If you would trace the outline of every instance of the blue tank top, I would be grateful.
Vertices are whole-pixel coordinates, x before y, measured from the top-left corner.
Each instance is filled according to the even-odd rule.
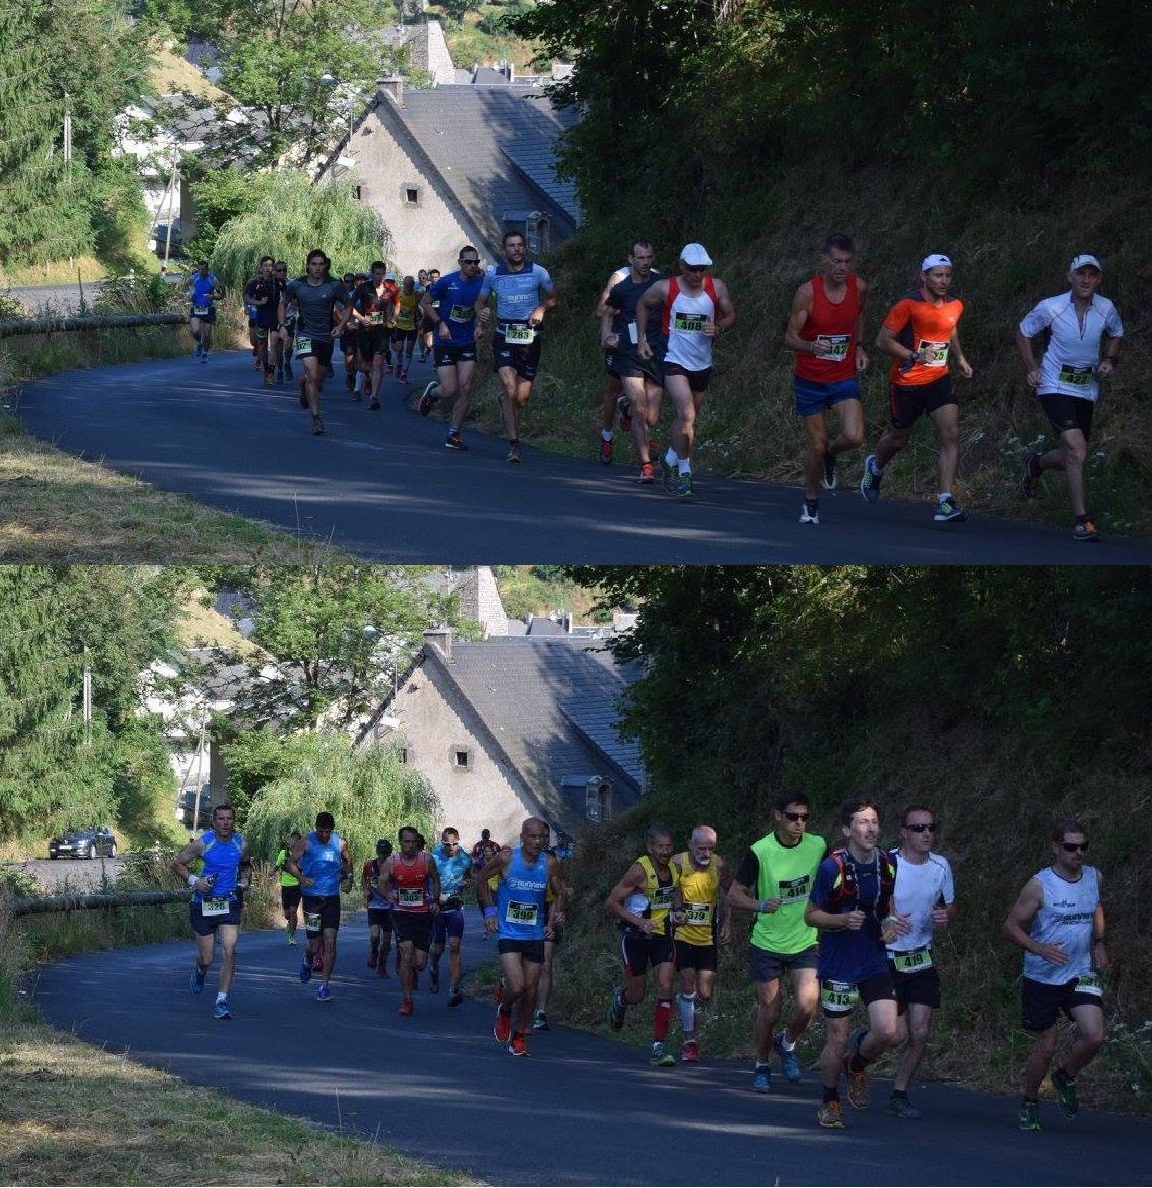
[[[234,832],[227,841],[218,840],[213,831],[207,831],[202,836],[201,840],[205,848],[203,856],[203,870],[200,877],[204,879],[212,878],[214,882],[212,890],[208,893],[211,898],[220,898],[234,895],[237,887],[238,871],[242,854],[243,838]],[[202,902],[203,894],[197,890],[193,901]]]
[[[545,897],[548,880],[548,856],[541,852],[534,866],[529,866],[524,862],[521,847],[512,849],[512,857],[506,874],[500,881],[497,892],[497,909],[500,939],[523,941],[544,940],[546,921],[546,906]]]
[[[313,887],[304,887],[304,894],[310,897],[335,896],[339,894],[342,867],[340,835],[334,831],[327,844],[321,843],[314,831],[307,838],[308,844],[298,863],[303,875],[315,881]]]

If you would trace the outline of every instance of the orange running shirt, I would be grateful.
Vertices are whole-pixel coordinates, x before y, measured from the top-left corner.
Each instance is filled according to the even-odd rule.
[[[812,277],[812,307],[799,336],[810,343],[822,337],[829,343],[831,354],[821,357],[804,352],[797,352],[795,358],[795,375],[814,382],[833,383],[855,378],[856,374],[856,347],[855,330],[860,308],[856,274],[847,274],[845,295],[839,304],[829,301],[826,294],[823,276]]]
[[[890,383],[901,387],[913,387],[932,383],[949,374],[948,365],[950,339],[964,310],[964,304],[957,298],[946,297],[942,305],[936,306],[925,298],[920,290],[915,290],[896,303],[883,321],[883,326],[893,333],[899,343],[910,350],[920,350],[921,360],[907,371],[901,370],[901,362],[894,359],[890,371]]]

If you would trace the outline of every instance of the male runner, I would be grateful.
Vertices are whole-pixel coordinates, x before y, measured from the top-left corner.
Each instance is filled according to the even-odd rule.
[[[922,1114],[908,1099],[907,1088],[922,1058],[929,1037],[933,1012],[940,1008],[941,996],[939,975],[933,952],[933,936],[956,917],[953,875],[947,859],[931,850],[937,835],[934,812],[922,806],[911,806],[902,812],[901,845],[891,853],[897,865],[893,899],[895,911],[909,919],[909,931],[886,947],[906,1043],[897,1072],[887,1112],[903,1119],[918,1119]]]
[[[496,322],[492,345],[494,366],[503,387],[502,412],[509,443],[508,463],[523,462],[519,437],[519,417],[529,399],[539,363],[540,351],[540,328],[547,312],[557,307],[558,301],[551,276],[540,264],[527,262],[525,241],[521,232],[509,231],[502,236],[505,263],[488,270],[475,306],[481,327],[486,326],[490,317],[489,298],[496,295]]]
[[[300,404],[311,412],[313,435],[323,435],[326,431],[319,413],[320,399],[325,378],[332,359],[334,334],[341,333],[348,318],[343,283],[329,275],[330,260],[321,249],[313,249],[306,258],[307,276],[287,282],[280,304],[280,322],[286,322],[288,305],[294,303],[299,311],[295,353],[304,370],[299,383]]]
[[[190,911],[190,922],[196,936],[197,958],[190,982],[192,994],[201,994],[214,954],[215,937],[219,934],[221,949],[221,967],[214,1016],[219,1021],[233,1018],[228,997],[235,969],[236,951],[242,921],[243,889],[248,883],[250,860],[247,842],[233,831],[235,814],[231,804],[220,804],[212,810],[212,829],[193,840],[171,860],[172,870],[194,890]],[[203,866],[199,874],[190,873],[187,865],[202,859]]]
[[[408,382],[408,373],[417,340],[420,294],[416,293],[414,277],[407,275],[403,279],[396,301],[392,334],[392,348],[395,353],[394,376],[402,382]]]
[[[600,302],[605,311],[601,320],[601,344],[605,350],[606,367],[611,375],[615,373],[630,410],[630,420],[640,464],[639,483],[654,484],[655,473],[650,454],[650,437],[659,420],[663,391],[663,363],[666,341],[661,322],[661,309],[655,305],[650,308],[644,337],[651,348],[651,357],[643,358],[639,355],[636,306],[639,300],[660,278],[653,268],[654,250],[650,244],[638,241],[631,246],[628,268]],[[604,430],[607,435],[601,446],[601,462],[605,443],[611,460],[611,430]]]
[[[435,327],[425,311],[424,300],[424,292],[421,297],[421,316],[420,320],[421,330],[421,350],[420,361],[425,362],[429,354],[433,351]],[[437,269],[430,269],[427,275],[427,280],[424,290],[426,292],[434,288],[441,279],[441,272]],[[431,300],[429,308],[433,314],[439,315],[440,298],[436,297]]]
[[[962,350],[957,327],[965,306],[960,300],[949,295],[953,279],[953,266],[949,257],[935,253],[922,260],[920,286],[900,300],[885,317],[876,342],[877,348],[894,359],[890,371],[890,426],[881,437],[874,454],[867,456],[859,490],[866,502],[876,503],[885,467],[907,445],[917,420],[925,413],[935,422],[938,444],[938,492],[935,522],[962,522],[968,518],[952,493],[958,458],[958,404],[948,366],[954,356],[959,374],[967,380],[974,373]]]
[[[458,830],[449,826],[442,831],[440,844],[431,852],[440,882],[439,909],[433,921],[430,961],[430,991],[438,994],[440,981],[439,965],[446,943],[449,951],[449,995],[447,1005],[454,1008],[463,1003],[461,948],[465,925],[463,896],[472,879],[472,864],[470,856],[462,850]]]
[[[379,394],[390,356],[388,327],[395,315],[395,288],[384,279],[386,266],[380,260],[372,264],[371,278],[357,288],[350,315],[356,326],[360,377],[356,384],[361,387],[366,384],[369,390],[369,410],[374,411],[380,408]]]
[[[605,465],[610,465],[613,461],[615,426],[617,414],[621,414],[621,429],[626,431],[632,428],[631,408],[623,394],[623,386],[619,375],[614,368],[609,352],[605,351],[604,355],[606,382],[602,405],[602,424],[598,460]],[[595,318],[600,324],[608,312],[607,300],[613,287],[630,275],[630,267],[626,266],[613,271],[599,297],[594,314]],[[624,424],[626,406],[628,423]]]
[[[258,362],[263,372],[264,387],[270,387],[274,384],[275,373],[269,352],[270,335],[279,327],[279,305],[280,291],[275,279],[273,257],[265,256],[260,261],[258,274],[248,282],[244,290],[244,297],[252,312],[251,322],[253,342]]]
[[[1020,1130],[1040,1131],[1038,1090],[1056,1052],[1058,1016],[1062,1013],[1076,1025],[1073,1046],[1050,1078],[1063,1114],[1072,1119],[1079,1115],[1076,1078],[1098,1053],[1104,1044],[1103,985],[1101,976],[1108,966],[1100,871],[1086,863],[1088,836],[1081,823],[1070,819],[1055,826],[1051,847],[1055,861],[1028,880],[1004,924],[1006,938],[1025,951],[1022,987],[1022,1025],[1036,1036],[1024,1070],[1024,1094],[1019,1117]]]
[[[386,839],[379,839],[376,844],[375,857],[363,865],[361,886],[365,896],[366,911],[369,925],[370,953],[367,962],[368,968],[376,970],[378,978],[387,978],[387,960],[391,947],[393,929],[392,912],[393,905],[387,880],[382,878],[383,869],[393,850],[392,843]]]
[[[206,364],[212,343],[213,329],[217,319],[215,302],[222,299],[224,294],[215,275],[210,272],[208,261],[201,260],[196,271],[183,287],[190,292],[191,303],[189,327],[196,344],[194,355]]]
[[[848,1100],[857,1110],[868,1107],[869,1085],[865,1067],[902,1040],[896,1000],[885,948],[910,929],[907,916],[891,913],[895,871],[889,855],[878,847],[879,822],[877,805],[864,797],[844,803],[840,818],[847,845],[834,851],[820,864],[805,912],[805,922],[820,931],[818,977],[827,1037],[821,1056],[823,1099],[817,1118],[822,1128],[844,1130],[838,1087],[841,1070],[848,1076]],[[857,1033],[849,1050],[849,1031],[856,1002],[865,1004],[869,1027]]]
[[[852,271],[855,255],[854,241],[846,235],[836,234],[824,241],[819,273],[796,289],[785,336],[785,346],[795,353],[794,393],[796,414],[803,418],[807,444],[804,464],[805,498],[799,522],[819,524],[819,489],[833,490],[837,486],[836,459],[838,454],[858,448],[864,441],[864,418],[858,376],[868,366],[868,357],[861,343],[864,327],[864,307],[868,289],[867,283]],[[834,409],[838,417],[838,433],[830,442],[824,413]]]
[[[470,405],[476,365],[475,311],[483,281],[478,250],[471,245],[464,245],[458,256],[459,270],[437,280],[423,295],[422,306],[425,321],[433,338],[433,358],[439,380],[427,385],[417,408],[422,415],[428,415],[433,405],[441,396],[454,400],[444,447],[464,452],[468,448],[462,437],[462,427]]]
[[[532,1031],[549,1031],[550,1027],[547,1016],[547,1006],[553,981],[555,951],[561,943],[563,929],[558,925],[552,926],[552,919],[555,914],[556,898],[550,886],[546,894],[546,904],[549,926],[545,933],[543,961],[538,982],[532,1024]],[[565,905],[574,891],[568,883],[565,861],[571,854],[563,855],[557,846],[552,845],[550,839],[551,831],[546,824],[545,852],[558,861]]]
[[[1084,542],[1099,542],[1099,532],[1086,510],[1083,470],[1093,415],[1100,391],[1099,378],[1110,376],[1115,369],[1123,326],[1113,302],[1096,293],[1102,276],[1099,261],[1094,255],[1078,255],[1071,263],[1068,275],[1071,291],[1042,301],[1021,321],[1016,338],[1018,350],[1026,368],[1028,385],[1036,390],[1041,405],[1058,437],[1058,445],[1043,455],[1028,453],[1021,488],[1027,498],[1035,498],[1044,469],[1063,470],[1074,517],[1073,540]],[[1032,339],[1047,329],[1050,337],[1039,367],[1035,361]]]
[[[471,854],[475,884],[478,885],[480,872],[489,860],[498,855],[503,847],[498,843],[491,839],[490,831],[486,828],[481,830],[481,839],[472,847]],[[484,919],[483,904],[477,891],[477,905],[480,915],[483,940],[487,940],[489,934],[484,928]],[[490,889],[494,895],[499,880],[492,877],[489,881]]]
[[[402,999],[398,1014],[410,1017],[414,1012],[414,989],[417,976],[426,965],[431,941],[432,921],[439,908],[441,886],[437,869],[430,856],[423,850],[424,838],[414,826],[406,826],[399,831],[400,851],[386,860],[381,877],[389,881],[393,906],[393,924],[397,943]]]
[[[270,347],[276,367],[276,382],[280,383],[293,378],[291,363],[298,313],[294,305],[289,313],[287,321],[281,321],[275,334],[270,336]],[[277,287],[277,304],[279,309],[288,280],[288,269],[285,261],[276,261],[274,267],[274,276]]]
[[[308,945],[303,957],[299,973],[300,983],[307,983],[313,975],[313,953],[323,945],[322,983],[316,994],[317,1001],[329,1003],[332,999],[329,983],[336,961],[336,940],[341,920],[340,889],[353,890],[353,866],[346,842],[336,831],[332,813],[323,811],[317,814],[314,831],[296,842],[286,868],[299,879],[303,891],[302,902]]]
[[[477,890],[483,908],[486,932],[497,934],[503,983],[493,1034],[515,1056],[528,1056],[525,1036],[531,1029],[537,984],[544,957],[543,949],[546,930],[564,923],[563,885],[557,860],[543,852],[547,831],[546,822],[534,817],[523,821],[518,848],[503,850],[485,864],[478,877]],[[549,917],[546,901],[546,891],[551,888],[555,900]],[[487,880],[498,879],[495,902]],[[513,1030],[513,1009],[518,1013]]]
[[[817,932],[803,917],[816,872],[828,849],[822,838],[806,833],[812,807],[804,794],[785,790],[779,797],[774,813],[775,829],[752,845],[743,858],[728,893],[728,905],[757,913],[750,939],[748,966],[750,980],[757,985],[757,1011],[754,1029],[756,1057],[751,1088],[763,1094],[771,1089],[770,1063],[774,1033],[782,1011],[782,976],[789,972],[795,1004],[789,1024],[775,1039],[785,1077],[794,1084],[802,1078],[795,1044],[809,1026],[819,1001]]]
[[[302,893],[298,879],[287,871],[286,863],[293,846],[302,836],[297,830],[290,834],[287,846],[280,848],[275,860],[275,868],[279,873],[279,880],[281,903],[288,930],[288,944],[293,946],[297,944],[298,912]]]
[[[652,823],[646,834],[646,854],[635,861],[609,893],[605,905],[616,918],[621,932],[621,947],[626,983],[614,989],[608,1011],[608,1021],[613,1030],[622,1030],[627,1007],[642,1002],[646,993],[648,968],[653,970],[657,999],[655,1011],[654,1036],[649,1063],[655,1067],[669,1067],[676,1063],[674,1055],[666,1050],[665,1044],[673,1010],[674,952],[672,924],[683,923],[684,916],[679,871],[671,862],[675,847],[671,830],[659,823]]]
[[[702,823],[691,832],[688,850],[673,857],[670,862],[677,872],[683,901],[684,923],[675,932],[675,964],[679,975],[680,991],[678,1003],[683,1039],[680,1058],[683,1063],[699,1062],[699,1051],[696,1036],[697,1002],[707,1006],[712,1000],[718,964],[717,942],[726,943],[730,940],[730,923],[721,891],[726,893],[732,882],[732,870],[716,852],[717,832]]]
[[[346,326],[338,336],[338,347],[344,358],[346,389],[353,394],[354,399],[359,400],[360,396],[356,384],[356,379],[359,369],[357,334],[351,332],[355,327]],[[343,290],[342,303],[350,312],[361,278],[354,273],[346,271],[341,278]]]
[[[676,417],[669,448],[664,458],[664,488],[680,498],[693,495],[691,460],[697,413],[711,379],[714,344],[720,333],[733,325],[737,316],[724,282],[705,272],[713,263],[702,244],[687,243],[680,255],[680,275],[659,281],[641,295],[636,307],[637,352],[640,359],[649,360],[655,358],[656,346],[648,341],[646,330],[650,313],[655,308],[661,309],[661,323],[668,340],[664,360],[664,388],[674,404]]]

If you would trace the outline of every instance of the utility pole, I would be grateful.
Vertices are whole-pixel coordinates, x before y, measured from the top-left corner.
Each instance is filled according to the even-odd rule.
[[[88,746],[91,742],[92,708],[92,675],[90,665],[90,649],[86,644],[83,649],[84,663],[82,681],[82,711],[84,734],[84,745]]]

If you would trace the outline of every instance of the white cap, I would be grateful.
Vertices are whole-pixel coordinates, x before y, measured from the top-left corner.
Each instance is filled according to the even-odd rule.
[[[1074,272],[1080,268],[1090,266],[1102,271],[1102,267],[1099,261],[1094,255],[1088,254],[1082,254],[1076,256],[1072,261],[1069,267],[1069,272]]]
[[[396,275],[394,271],[386,271],[384,278],[384,280],[395,281]]]
[[[924,259],[921,266],[921,271],[926,272],[936,267],[953,267],[952,261],[948,256],[941,254],[931,254]]]
[[[698,243],[689,243],[681,250],[680,257],[682,262],[691,266],[711,266],[713,262],[703,245]]]

